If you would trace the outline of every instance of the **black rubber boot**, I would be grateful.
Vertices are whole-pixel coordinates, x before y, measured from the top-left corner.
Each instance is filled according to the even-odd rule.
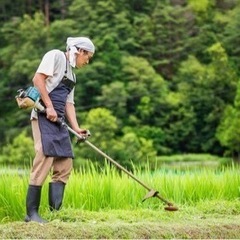
[[[59,210],[62,204],[62,202],[64,194],[65,184],[62,182],[52,182],[50,183],[49,184],[49,206],[51,211],[55,210]]]
[[[27,214],[25,218],[25,222],[33,221],[41,223],[47,223],[47,221],[41,218],[38,213],[39,207],[40,206],[41,192],[42,187],[40,186],[29,185],[27,195],[26,202],[26,206]]]

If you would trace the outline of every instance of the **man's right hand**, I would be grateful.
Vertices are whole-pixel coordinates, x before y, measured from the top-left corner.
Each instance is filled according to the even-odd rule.
[[[46,110],[46,115],[47,119],[48,119],[53,122],[56,122],[58,120],[58,116],[57,113],[53,107],[47,107]]]

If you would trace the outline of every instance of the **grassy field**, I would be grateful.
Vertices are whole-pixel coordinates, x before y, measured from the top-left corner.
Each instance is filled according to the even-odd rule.
[[[1,173],[0,192],[0,238],[5,239],[13,238],[24,239],[75,239],[79,238],[90,239],[103,238],[107,239],[126,238],[134,239],[159,238],[191,239],[196,238],[240,239],[240,179],[239,168],[233,167],[212,170],[206,169],[200,169],[193,171],[176,171],[164,170],[152,172],[145,169],[144,171],[135,170],[134,174],[146,184],[159,191],[160,195],[172,202],[180,209],[175,212],[164,211],[165,204],[157,198],[152,198],[142,202],[147,190],[134,181],[125,174],[120,174],[117,170],[106,165],[100,170],[90,164],[88,168],[73,172],[66,188],[63,207],[60,211],[52,213],[48,211],[47,196],[48,186],[47,182],[43,187],[42,202],[40,210],[42,216],[50,222],[46,224],[30,223],[24,223],[25,207],[25,198],[28,180],[28,170],[19,172],[5,171]]]
[[[106,210],[92,211],[69,208],[64,208],[60,211],[56,213],[44,213],[43,216],[51,221],[48,224],[28,223],[21,221],[16,221],[3,224],[0,225],[0,238],[3,239],[240,239],[240,218],[239,214],[240,210],[240,205],[239,201],[210,201],[206,201],[193,206],[181,206],[178,212],[166,212],[160,207],[159,209],[119,210]]]

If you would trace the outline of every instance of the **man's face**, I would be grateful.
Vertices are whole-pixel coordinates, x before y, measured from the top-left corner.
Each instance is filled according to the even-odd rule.
[[[77,54],[76,61],[76,67],[78,68],[82,67],[87,64],[88,64],[90,60],[93,56],[93,53],[87,51],[81,50],[79,50]]]

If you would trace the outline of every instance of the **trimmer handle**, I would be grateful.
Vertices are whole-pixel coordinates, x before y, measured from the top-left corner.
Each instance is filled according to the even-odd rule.
[[[62,118],[58,118],[57,123],[65,127],[71,132],[75,134],[76,137],[77,135],[77,141],[76,143],[78,144],[82,142],[85,142],[91,135],[90,131],[88,130],[89,129],[85,130],[85,133],[79,134],[74,131],[68,126]]]
[[[90,131],[89,131],[87,128],[86,133],[85,132],[83,136],[82,134],[82,138],[77,138],[77,142],[76,143],[78,144],[86,141],[91,135]]]

